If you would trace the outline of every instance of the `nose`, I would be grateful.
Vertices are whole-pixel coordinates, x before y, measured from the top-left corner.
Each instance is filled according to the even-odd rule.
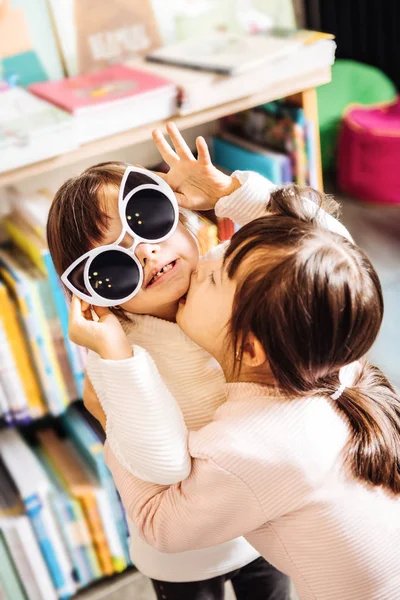
[[[155,259],[157,255],[160,251],[160,246],[157,244],[152,244],[143,242],[138,245],[135,250],[136,255],[142,265],[145,266],[148,260]]]

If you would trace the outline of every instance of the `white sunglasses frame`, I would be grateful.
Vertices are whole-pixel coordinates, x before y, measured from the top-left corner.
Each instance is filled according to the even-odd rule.
[[[76,296],[94,306],[113,307],[127,302],[137,294],[143,285],[143,268],[135,253],[136,247],[141,243],[158,244],[169,238],[175,231],[179,221],[179,207],[174,193],[168,184],[156,174],[143,168],[129,166],[125,171],[120,185],[118,199],[118,210],[122,226],[121,233],[115,242],[97,247],[83,254],[68,267],[61,276],[62,283]],[[100,254],[111,250],[121,252],[128,255],[137,265],[139,273],[139,281],[134,291],[125,297],[117,300],[108,300],[98,294],[91,285],[89,277],[89,269],[94,259]],[[137,193],[144,189],[152,189],[162,192],[171,203],[175,213],[174,222],[168,234],[155,240],[149,240],[140,236],[133,232],[126,219],[125,208],[129,200]],[[136,187],[124,197],[124,188],[130,173],[140,173],[153,180],[154,184],[146,183]],[[91,295],[86,294],[75,287],[68,278],[72,271],[86,259],[83,276],[85,288]],[[119,245],[127,233],[132,237],[133,243],[128,249]]]

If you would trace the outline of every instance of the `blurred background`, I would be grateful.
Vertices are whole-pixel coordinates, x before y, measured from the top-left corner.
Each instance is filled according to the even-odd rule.
[[[49,600],[69,597],[153,600],[150,584],[130,563],[124,514],[102,455],[103,433],[80,403],[86,355],[67,339],[68,309],[52,265],[45,236],[46,219],[54,192],[67,178],[96,163],[111,159],[165,170],[151,139],[152,129],[174,119],[192,148],[198,134],[206,136],[216,165],[229,172],[238,169],[256,170],[279,185],[295,182],[331,192],[342,205],[342,221],[370,257],[379,274],[384,292],[385,317],[370,359],[400,388],[400,105],[397,91],[400,84],[400,5],[396,0],[135,0],[0,0],[0,598],[6,600]],[[203,252],[233,234],[234,223],[192,215]],[[97,511],[96,525],[88,518],[88,505]],[[94,541],[103,535],[107,542],[100,548]]]

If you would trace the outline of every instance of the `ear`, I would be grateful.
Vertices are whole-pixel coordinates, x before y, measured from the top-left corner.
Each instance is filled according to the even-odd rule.
[[[262,345],[258,339],[253,333],[249,333],[246,339],[243,350],[242,363],[248,367],[254,368],[260,366],[266,362],[267,362],[267,359],[265,351]]]

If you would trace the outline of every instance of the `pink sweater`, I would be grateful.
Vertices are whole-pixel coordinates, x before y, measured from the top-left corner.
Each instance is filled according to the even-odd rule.
[[[400,596],[400,498],[354,479],[344,463],[346,445],[349,435],[347,422],[335,408],[335,401],[321,397],[288,401],[277,399],[269,388],[253,384],[228,384],[228,401],[217,410],[213,422],[202,429],[189,435],[189,449],[193,458],[191,475],[182,483],[168,487],[140,481],[124,470],[106,443],[106,458],[129,516],[136,524],[142,538],[162,552],[177,552],[214,545],[242,535],[269,561],[292,578],[301,600],[398,600]]]

